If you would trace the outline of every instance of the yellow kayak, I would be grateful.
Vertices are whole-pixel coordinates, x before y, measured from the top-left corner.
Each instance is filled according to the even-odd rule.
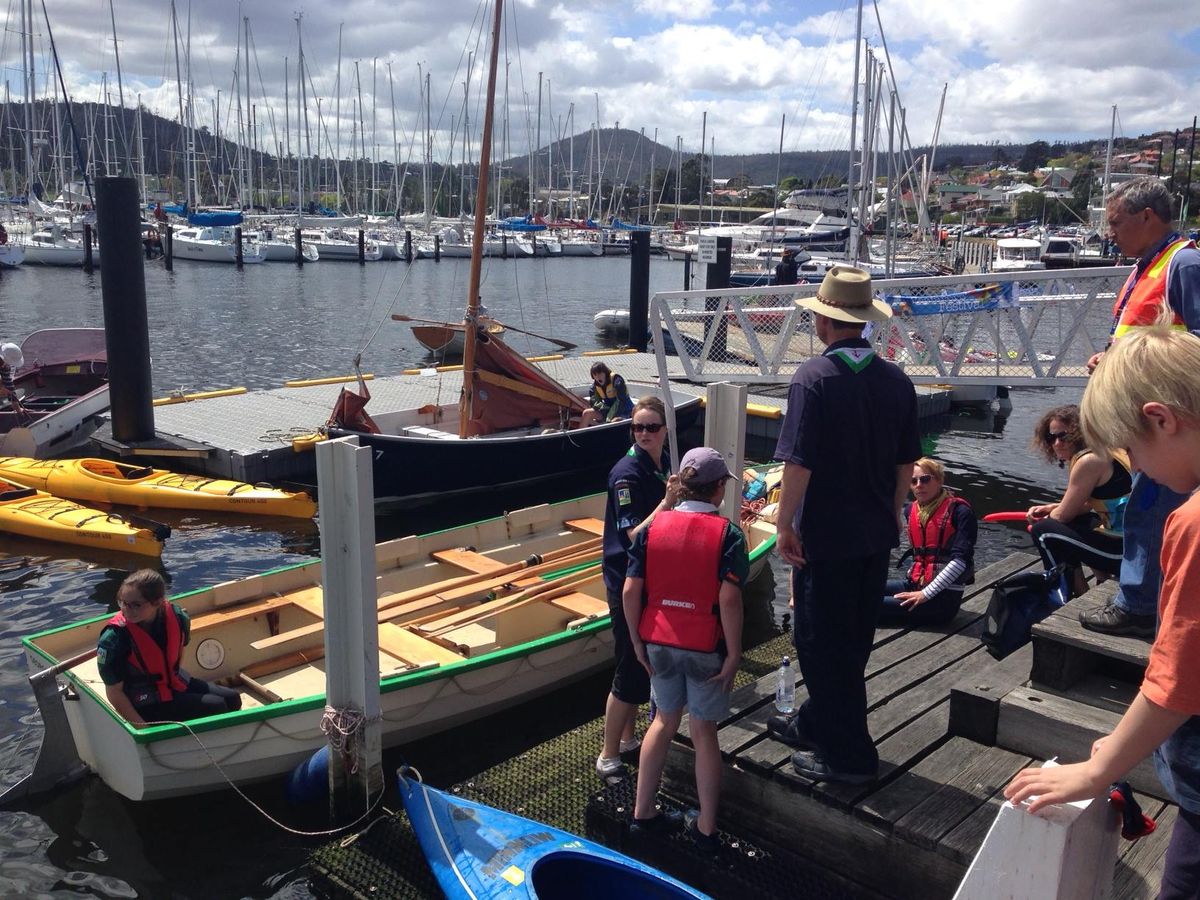
[[[0,530],[21,536],[107,550],[115,550],[156,557],[162,556],[162,542],[151,529],[136,527],[120,516],[80,505],[4,479],[0,479]]]
[[[151,507],[311,518],[316,512],[316,503],[304,492],[292,493],[264,486],[189,474],[181,474],[94,458],[51,460],[38,460],[20,457],[0,457],[0,477],[55,495],[90,502],[122,504],[147,508]]]

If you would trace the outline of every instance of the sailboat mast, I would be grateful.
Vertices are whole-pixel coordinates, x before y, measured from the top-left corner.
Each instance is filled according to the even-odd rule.
[[[250,37],[250,25],[248,16],[243,18],[244,42],[245,54],[246,146],[247,159],[246,169],[248,210],[252,215],[254,211],[254,159],[253,155],[254,139],[253,107],[251,99]]]
[[[856,30],[854,48],[854,70],[852,86],[852,108],[850,132],[847,189],[847,215],[851,228],[848,240],[852,263],[857,261],[858,231],[854,214],[854,193],[855,155],[857,136],[858,99],[860,64],[860,49],[862,33],[862,19],[863,7],[862,0],[858,0],[857,7]]]
[[[25,174],[26,196],[31,196],[34,177],[32,158],[33,126],[32,116],[33,96],[33,25],[32,0],[22,0],[21,5],[22,48],[25,133],[24,147],[25,155]]]
[[[424,228],[427,234],[430,230],[432,219],[432,202],[431,179],[432,151],[431,122],[431,82],[430,75],[426,72],[424,88],[425,110],[425,125],[423,181]]]
[[[1107,201],[1110,185],[1111,168],[1115,135],[1115,128],[1117,112],[1117,106],[1115,103],[1112,108],[1112,115],[1110,131],[1110,135],[1107,147],[1102,197],[1100,207],[1106,208]]]
[[[491,143],[503,0],[496,0],[490,52],[488,78],[480,147],[479,180],[475,209],[469,282],[468,304],[465,317],[465,331],[462,398],[460,404],[460,437],[466,438],[473,400],[473,380],[476,352],[479,293],[487,198]]]

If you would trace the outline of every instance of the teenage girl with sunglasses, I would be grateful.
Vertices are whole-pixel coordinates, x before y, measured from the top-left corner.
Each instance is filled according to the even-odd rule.
[[[632,408],[631,421],[632,448],[615,465],[609,475],[603,542],[603,575],[612,618],[616,669],[606,705],[603,747],[596,763],[596,771],[603,779],[624,773],[620,754],[629,752],[638,746],[634,728],[638,706],[650,700],[649,674],[636,658],[623,611],[622,594],[628,563],[628,551],[637,533],[648,527],[658,512],[671,509],[678,500],[679,478],[670,474],[670,459],[664,448],[667,437],[665,406],[659,397],[644,397]]]

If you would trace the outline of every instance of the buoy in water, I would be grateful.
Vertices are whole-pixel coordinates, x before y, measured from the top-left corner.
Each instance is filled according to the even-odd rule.
[[[328,799],[328,790],[329,746],[325,745],[312,754],[308,759],[298,765],[289,776],[286,791],[287,799],[293,804],[308,804]]]

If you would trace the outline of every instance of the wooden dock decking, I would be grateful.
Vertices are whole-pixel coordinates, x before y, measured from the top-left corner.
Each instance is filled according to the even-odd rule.
[[[720,819],[723,829],[784,847],[862,884],[864,896],[951,898],[1003,802],[1002,789],[1018,770],[1058,755],[1067,760],[1086,758],[1092,740],[1113,727],[1136,685],[1139,658],[1144,665],[1147,642],[1085,633],[1078,624],[1078,611],[1110,597],[1111,583],[1089,592],[1037,627],[1033,644],[997,663],[979,642],[992,585],[1004,576],[1039,563],[1031,554],[1014,554],[979,571],[954,622],[933,630],[879,629],[867,670],[868,722],[881,756],[880,779],[863,787],[813,782],[793,772],[790,747],[766,735],[766,721],[773,713],[774,673],[733,692],[730,716],[719,727],[719,742],[724,758]],[[1143,793],[1143,810],[1160,822],[1156,833],[1133,844],[1122,842],[1113,896],[1127,898],[1154,897],[1175,811],[1145,763],[1130,780]],[[694,800],[693,753],[687,739],[686,723],[668,758],[663,784],[668,794]],[[1029,680],[1032,673],[1055,671],[1058,681]],[[802,682],[797,685],[797,704],[807,696]]]

